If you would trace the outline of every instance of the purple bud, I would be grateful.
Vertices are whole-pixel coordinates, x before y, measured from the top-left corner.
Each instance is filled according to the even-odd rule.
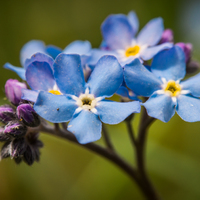
[[[15,115],[14,110],[11,106],[7,105],[2,105],[4,106],[0,106],[0,121],[4,123],[7,123],[12,120],[15,119]]]
[[[26,134],[27,128],[26,126],[21,123],[17,121],[12,121],[8,123],[4,128],[4,134],[5,134],[15,137],[20,137]]]
[[[22,104],[17,107],[16,113],[19,119],[26,125],[31,127],[35,127],[39,125],[40,124],[40,120],[39,117],[30,104]]]
[[[170,29],[165,29],[162,34],[162,36],[160,42],[159,41],[160,44],[168,42],[173,42],[174,38],[173,37],[173,31]]]
[[[5,85],[5,92],[8,99],[11,103],[17,106],[17,104],[18,106],[21,99],[21,95],[22,95],[21,89],[27,89],[27,87],[25,83],[22,83],[17,80],[11,79],[7,80],[7,81]]]
[[[192,48],[192,44],[190,43],[185,43],[179,42],[181,43],[176,43],[177,46],[181,47],[185,54],[185,59],[186,63],[190,60],[191,56]]]

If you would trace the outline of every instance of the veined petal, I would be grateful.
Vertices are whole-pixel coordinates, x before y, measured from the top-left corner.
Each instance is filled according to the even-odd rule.
[[[41,53],[36,53],[32,55],[31,58],[27,59],[26,60],[24,66],[24,67],[26,70],[28,66],[34,62],[44,62],[48,63],[51,68],[53,69],[53,65],[54,61],[52,57],[48,56],[47,54]]]
[[[151,95],[155,91],[161,89],[162,82],[152,73],[145,67],[143,66],[139,60],[140,59],[135,59],[134,61],[129,64],[125,65],[124,70],[124,75],[125,81],[127,85],[135,94],[145,96],[147,97]]]
[[[22,98],[21,96],[22,99],[30,101],[35,103],[37,99],[39,92],[40,91],[31,90],[27,89],[23,89],[21,90],[22,92]]]
[[[111,15],[106,18],[101,27],[102,34],[105,41],[108,46],[111,50],[121,49],[125,49],[126,47],[130,46],[134,35],[134,32],[130,23],[129,22],[128,18],[124,15],[120,14],[116,14],[118,15]]]
[[[177,105],[176,110],[178,115],[185,121],[189,122],[193,122],[200,121],[200,99],[191,96],[183,95],[179,95],[177,99]]]
[[[78,41],[75,41],[69,44],[63,51],[63,53],[70,54],[76,54],[83,55],[87,55],[91,49],[91,45],[89,41],[82,41],[76,40]]]
[[[117,124],[121,122],[131,114],[134,113],[139,113],[141,108],[140,103],[137,101],[123,103],[119,102],[115,102],[106,100],[99,102],[98,106],[96,106],[97,112],[102,122],[109,124]]]
[[[67,122],[68,121],[71,119],[75,111],[78,107],[76,104],[76,101],[69,99],[66,96],[62,95],[55,95],[44,91],[40,91],[36,102],[34,105],[34,110],[42,117],[48,121],[55,123]]]
[[[162,95],[154,93],[148,100],[144,103],[143,104],[146,109],[149,116],[156,118],[164,122],[168,122],[172,117],[175,113],[175,107],[176,105],[174,101],[173,103],[171,96],[170,96],[163,94]]]
[[[24,80],[26,79],[25,76],[25,69],[20,67],[16,67],[10,64],[11,63],[6,63],[4,66],[4,68],[11,70],[18,74],[19,77]]]
[[[85,92],[84,89],[85,83],[83,71],[81,64],[81,59],[79,55],[71,55],[62,53],[60,54],[59,54],[55,60],[54,67],[54,76],[58,86],[61,92],[65,94],[69,94],[77,96],[81,95],[80,94]]]
[[[46,53],[45,49],[46,49],[44,42],[39,40],[32,40],[28,42],[22,47],[22,48],[20,52],[20,60],[22,67],[23,65],[24,67],[25,61],[27,58],[31,58],[32,55],[39,52],[42,53]]]
[[[27,66],[26,73],[26,80],[30,87],[34,90],[41,90],[48,91],[52,89],[55,84],[54,75],[53,77],[52,62],[53,62],[52,58],[44,54],[39,53],[32,55],[31,59],[26,61]]]
[[[157,77],[164,78],[167,80],[178,80],[184,78],[186,71],[185,56],[183,51],[180,47],[176,46],[175,46],[170,49],[159,53],[154,57],[151,68],[152,71]]]
[[[140,32],[137,37],[137,43],[141,44],[139,45],[144,45],[153,46],[157,44],[160,40],[163,32],[164,31],[163,22],[162,18],[155,18],[148,22],[145,26]]]
[[[198,97],[200,97],[200,73],[198,73],[198,74],[182,82],[180,83],[182,84],[180,84],[183,90],[189,90],[193,96]]]
[[[90,86],[90,93],[95,95],[95,97],[109,97],[113,95],[115,93],[122,83],[123,79],[123,71],[121,66],[118,62],[116,58],[113,56],[103,56],[98,62],[89,78],[88,83],[89,88]]]
[[[128,19],[130,24],[131,24],[134,34],[133,37],[138,31],[139,27],[139,23],[138,18],[135,12],[134,11],[130,11],[127,16]]]
[[[152,58],[158,53],[163,50],[171,48],[173,45],[172,43],[163,43],[163,44],[152,47],[146,48],[141,54],[142,59],[144,60],[148,60]]]
[[[53,45],[49,45],[46,47],[46,51],[54,60],[57,56],[57,55],[61,53],[62,51],[62,49]]]
[[[98,117],[98,116],[91,112],[90,111],[82,110],[79,114],[74,116],[74,117],[70,122],[68,126],[68,130],[73,133],[76,137],[79,143],[84,144],[88,143],[93,142],[101,138],[101,132],[102,124]]]

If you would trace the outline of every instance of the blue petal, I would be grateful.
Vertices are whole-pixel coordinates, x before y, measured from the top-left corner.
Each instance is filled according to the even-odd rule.
[[[100,48],[102,50],[109,50],[109,48],[104,40],[101,42],[99,49]]]
[[[97,112],[102,122],[109,124],[117,124],[121,122],[129,116],[130,114],[135,113],[139,113],[141,108],[140,103],[137,101],[122,103],[105,100],[99,102],[98,106],[96,106]]]
[[[89,78],[88,83],[89,88],[90,86],[90,93],[95,95],[97,97],[109,97],[113,95],[115,93],[122,83],[123,79],[123,71],[121,66],[118,62],[116,58],[113,56],[103,56],[98,62]]]
[[[135,94],[144,96],[148,97],[149,96],[155,91],[161,89],[162,82],[152,73],[145,67],[143,66],[139,60],[140,59],[135,59],[134,61],[124,67],[124,75],[125,81],[127,85]]]
[[[60,54],[62,52],[62,48],[61,50],[60,48],[53,45],[48,45],[46,48],[46,52],[53,58],[55,59],[59,53]]]
[[[4,68],[11,70],[18,74],[18,75],[21,79],[25,80],[25,69],[20,67],[16,67],[10,64],[11,63],[6,63],[4,66]]]
[[[152,72],[158,77],[164,78],[167,80],[178,80],[184,78],[186,71],[185,56],[183,51],[180,47],[176,46],[175,46],[171,48],[171,49],[163,51],[159,53],[154,57],[151,68]]]
[[[55,60],[54,67],[54,76],[58,86],[61,92],[65,94],[69,94],[77,96],[81,95],[80,94],[85,92],[84,90],[85,82],[84,77],[83,70],[81,66],[81,60],[79,55],[71,55],[62,53],[60,54],[59,54]]]
[[[160,95],[159,95],[155,93],[144,103],[143,104],[146,109],[149,116],[156,118],[164,122],[168,122],[175,113],[175,107],[176,105],[172,100],[171,96],[165,95],[166,94]]]
[[[177,105],[176,110],[178,115],[184,120],[188,122],[193,122],[200,121],[200,99],[190,96],[183,95],[179,95],[179,97],[177,99]]]
[[[118,55],[113,51],[104,50],[96,49],[92,49],[91,54],[91,56],[89,60],[88,61],[88,65],[92,66],[90,65],[94,66],[96,65],[99,59],[105,55],[112,55],[116,57]]]
[[[46,49],[45,45],[43,41],[36,40],[32,40],[28,42],[27,42],[22,48],[20,52],[20,61],[22,66],[24,66],[25,62],[25,61],[27,58],[31,58],[32,55],[39,52],[42,53],[46,53],[45,49]]]
[[[148,22],[145,27],[141,30],[137,37],[137,41],[140,45],[144,45],[153,46],[157,44],[160,40],[163,32],[164,31],[163,22],[162,18],[155,18]]]
[[[193,77],[190,78],[185,81],[181,82],[181,86],[183,90],[189,90],[193,96],[198,97],[200,97],[200,73],[199,73]]]
[[[22,90],[22,97],[20,97],[24,100],[27,100],[35,103],[37,99],[39,92],[39,91],[30,90],[26,89],[22,89],[21,92]]]
[[[135,35],[138,31],[139,27],[139,23],[136,13],[134,11],[130,11],[128,14],[127,19],[128,17],[129,22],[132,27],[134,34]]]
[[[119,14],[115,15],[111,15],[106,18],[101,27],[103,37],[106,43],[111,50],[121,49],[125,49],[126,47],[130,46],[134,35],[134,32],[130,23],[128,19],[125,15]]]
[[[69,99],[66,96],[62,95],[55,95],[47,92],[41,91],[40,92],[36,102],[34,105],[34,109],[40,116],[48,121],[55,123],[67,122],[68,121],[71,119],[74,113],[78,106],[76,105],[76,101]]]
[[[91,49],[91,45],[89,41],[77,41],[79,40],[75,41],[69,44],[63,51],[63,53],[70,54],[76,54],[83,55],[87,55]]]
[[[89,111],[82,110],[78,115],[71,120],[68,126],[68,130],[73,133],[76,137],[79,143],[84,144],[88,143],[93,142],[100,139],[101,137],[101,132],[102,124],[97,115]]]
[[[138,96],[136,95],[131,91],[130,91],[124,86],[119,86],[121,87],[117,90],[116,94],[126,98],[128,98],[132,100],[140,100],[136,97]]]
[[[53,60],[50,62],[48,61],[52,59],[52,58],[44,54],[38,53],[34,55],[33,55],[30,60],[26,61],[26,67],[27,65],[26,74],[26,80],[30,87],[34,90],[42,90],[47,91],[52,90],[54,85],[55,85],[55,82],[53,74],[52,65]]]
[[[30,59],[26,59],[24,66],[24,67],[26,70],[28,66],[34,62],[44,62],[48,63],[51,68],[53,69],[53,65],[54,61],[52,58],[53,57],[51,57],[46,54],[40,53],[35,53],[37,54],[33,54]]]
[[[148,48],[144,50],[141,54],[142,59],[144,60],[148,60],[152,58],[158,53],[163,50],[171,48],[173,45],[172,43],[164,43],[162,44],[157,46],[151,47]]]

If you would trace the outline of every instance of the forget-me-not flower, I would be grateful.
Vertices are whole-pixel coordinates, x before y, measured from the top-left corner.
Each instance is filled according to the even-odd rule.
[[[57,94],[46,91],[40,91],[35,104],[34,105],[34,109],[40,116],[49,121],[54,123],[58,123],[70,121],[68,125],[68,130],[74,134],[79,142],[83,144],[95,141],[101,137],[101,121],[108,124],[116,124],[121,122],[133,112],[140,112],[140,103],[137,101],[125,103],[116,102],[105,100],[106,97],[110,97],[115,93],[122,83],[123,79],[123,70],[115,57],[111,56],[103,56],[98,62],[87,83],[85,82],[84,77],[83,70],[81,66],[81,59],[79,55],[70,55],[61,53],[57,57],[53,65],[54,77],[59,90]]]
[[[102,24],[101,29],[103,37],[103,42],[104,50],[99,50],[97,49],[93,50],[92,56],[90,62],[91,65],[95,63],[102,55],[108,54],[115,55],[118,59],[122,66],[132,61],[136,58],[138,58],[142,61],[144,60],[148,60],[152,58],[159,52],[165,49],[170,48],[174,45],[170,43],[166,43],[159,45],[157,45],[161,38],[162,34],[164,30],[162,18],[156,18],[147,23],[145,27],[141,30],[137,36],[135,36],[138,30],[139,24],[136,14],[133,12],[129,12],[128,16],[121,14],[117,14],[108,16]]]
[[[150,71],[143,66],[138,59],[135,60],[131,63],[126,65],[124,71],[124,76],[127,86],[131,89],[137,94],[146,97],[150,98],[143,104],[147,111],[148,115],[155,118],[159,119],[164,122],[168,122],[175,113],[175,110],[179,116],[184,120],[190,122],[200,121],[200,74],[181,82],[179,80],[183,79],[186,73],[186,68],[185,57],[184,53],[180,47],[175,46],[169,50],[164,51],[160,53],[154,57]]]
[[[25,80],[25,72],[27,67],[26,64],[26,59],[31,58],[32,55],[38,52],[43,53],[48,53],[46,52],[46,48],[45,43],[39,40],[32,40],[28,42],[22,47],[22,48],[20,52],[20,62],[22,66],[23,67],[18,67],[14,66],[9,63],[6,63],[4,66],[4,68],[9,69],[13,71],[18,74],[18,76],[24,80]]]
[[[49,92],[53,94],[61,94],[56,84],[53,73],[53,67],[54,59],[46,54],[39,53],[35,53],[31,58],[26,60],[26,64],[27,66],[25,74],[25,78],[28,84],[32,90],[24,89],[22,89],[22,99],[27,100],[34,102],[36,102],[39,91],[45,91]]]
[[[11,63],[6,63],[3,68],[9,69],[17,73],[21,79],[26,80],[25,74],[27,68],[30,63],[28,60],[26,63],[26,60],[31,58],[34,54],[38,53],[42,53],[51,56],[54,60],[57,56],[57,55],[61,53],[61,52],[69,54],[73,54],[75,53],[81,55],[82,65],[85,70],[89,70],[86,67],[87,62],[90,56],[91,46],[90,42],[86,41],[80,41],[78,40],[71,43],[63,50],[53,45],[48,45],[46,46],[43,41],[37,40],[32,40],[28,42],[22,47],[22,48],[20,52],[20,60],[22,67],[16,67],[10,64]]]

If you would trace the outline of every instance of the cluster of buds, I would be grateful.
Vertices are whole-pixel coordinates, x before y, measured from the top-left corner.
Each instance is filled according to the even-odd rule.
[[[40,126],[40,121],[39,117],[33,109],[33,105],[29,102],[21,100],[21,89],[27,89],[26,84],[13,79],[9,79],[5,85],[5,91],[7,98],[12,104],[12,106],[6,105],[0,106],[0,121],[2,122],[3,126],[0,127],[0,141],[5,142],[1,150],[0,157],[1,159],[9,157],[13,158],[16,163],[20,163],[22,161],[26,162],[28,165],[32,165],[34,161],[39,161],[39,156],[40,154],[39,149],[43,146],[42,142],[38,139],[39,133],[34,127]]]
[[[188,74],[193,73],[195,73],[200,67],[199,63],[191,59],[192,57],[192,53],[193,47],[191,43],[186,43],[181,42],[174,44],[178,46],[184,51],[185,55],[186,66],[186,70]],[[168,42],[174,43],[174,39],[173,32],[171,29],[167,29],[163,32],[162,37],[160,41],[160,44]]]

